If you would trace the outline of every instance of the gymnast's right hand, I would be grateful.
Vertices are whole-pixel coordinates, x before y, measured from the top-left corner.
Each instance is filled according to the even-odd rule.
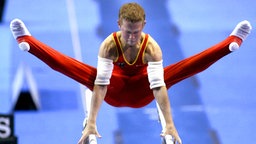
[[[78,143],[79,144],[87,144],[85,143],[86,141],[86,140],[90,134],[92,134],[99,138],[101,138],[101,135],[98,133],[96,125],[94,124],[87,123],[86,127],[85,128],[82,133],[82,135]]]

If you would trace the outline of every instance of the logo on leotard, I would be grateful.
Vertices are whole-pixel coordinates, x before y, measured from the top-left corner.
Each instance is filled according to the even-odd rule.
[[[124,62],[120,62],[119,64],[118,62],[118,66],[121,68],[124,68],[125,64]]]

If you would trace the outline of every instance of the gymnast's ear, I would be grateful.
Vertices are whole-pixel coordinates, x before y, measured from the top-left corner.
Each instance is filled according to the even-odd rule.
[[[120,30],[121,27],[121,20],[119,19],[118,18],[117,23]]]
[[[146,24],[146,20],[144,20],[143,26],[147,25]]]

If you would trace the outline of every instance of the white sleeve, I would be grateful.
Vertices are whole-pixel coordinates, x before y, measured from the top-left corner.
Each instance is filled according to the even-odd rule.
[[[97,74],[94,84],[99,85],[106,85],[110,84],[110,79],[112,74],[113,68],[114,67],[113,64],[113,60],[108,59],[104,58],[102,58],[98,56],[97,72]]]
[[[147,73],[148,71],[148,78],[150,85],[150,89],[157,88],[155,87],[165,86],[164,77],[163,62],[163,60],[156,62],[148,62]]]

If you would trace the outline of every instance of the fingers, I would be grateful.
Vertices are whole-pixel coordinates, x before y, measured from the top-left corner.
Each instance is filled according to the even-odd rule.
[[[79,141],[78,140],[78,144],[85,144],[85,138],[81,137]]]
[[[179,136],[176,135],[174,136],[167,134],[162,133],[161,136],[164,137],[165,143],[168,144],[182,144],[182,142]]]
[[[78,140],[78,144],[86,144],[86,139],[88,138],[88,134],[84,133],[83,133],[79,141]]]
[[[78,142],[78,144],[87,144],[87,141],[91,142],[89,143],[92,144],[96,143],[97,140],[96,137],[99,138],[101,138],[101,134],[100,136],[97,132],[97,134],[91,134],[88,136],[86,135],[82,135],[82,136]]]
[[[175,144],[177,143],[178,144],[182,144],[182,142],[180,138],[178,138],[175,142]]]
[[[103,137],[99,134],[97,134],[96,136],[97,138],[101,138]]]

